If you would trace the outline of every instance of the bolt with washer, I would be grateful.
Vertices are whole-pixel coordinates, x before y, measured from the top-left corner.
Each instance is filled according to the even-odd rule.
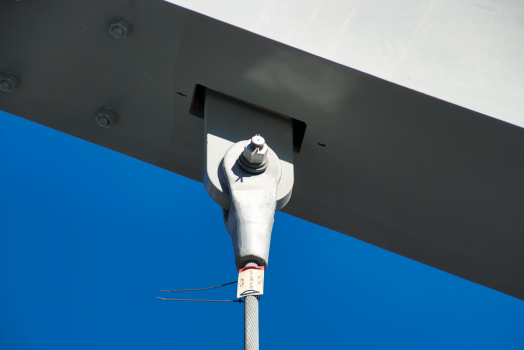
[[[97,123],[100,127],[107,128],[111,127],[112,124],[117,121],[117,116],[116,112],[112,109],[108,107],[101,107],[99,110],[97,115],[95,119]]]
[[[263,172],[266,170],[268,163],[267,156],[269,147],[267,145],[263,137],[257,134],[250,139],[247,143],[242,154],[239,158],[239,164],[242,169],[247,172],[254,174],[258,174]]]
[[[18,76],[13,72],[9,71],[5,71],[0,74],[0,90],[6,92],[12,92],[20,80]]]
[[[132,28],[131,22],[126,19],[122,17],[117,17],[112,20],[110,27],[110,32],[115,38],[120,39],[126,38],[129,33],[131,32]]]

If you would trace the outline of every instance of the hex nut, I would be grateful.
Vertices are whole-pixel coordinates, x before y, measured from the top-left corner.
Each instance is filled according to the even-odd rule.
[[[5,71],[0,74],[0,90],[6,92],[11,92],[14,90],[20,79],[19,78],[14,72],[9,71]]]
[[[269,147],[265,142],[264,138],[259,135],[255,135],[252,139],[247,142],[244,148],[243,152],[239,158],[239,164],[242,169],[247,172],[253,174],[259,174],[265,171],[267,167],[268,163],[267,159]]]
[[[251,164],[262,164],[267,158],[267,153],[268,147],[263,138],[259,135],[255,135],[252,139],[247,142],[242,155],[247,162]]]
[[[100,127],[106,128],[110,128],[112,124],[116,122],[117,118],[117,116],[116,112],[112,109],[108,107],[101,107],[99,110],[97,115],[95,119],[97,123]]]
[[[129,21],[122,17],[117,17],[112,20],[110,27],[110,32],[115,38],[120,39],[126,38],[129,33],[130,33],[132,29],[132,25]]]

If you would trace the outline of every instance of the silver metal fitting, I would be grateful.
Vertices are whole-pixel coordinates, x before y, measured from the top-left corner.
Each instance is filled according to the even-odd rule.
[[[9,71],[5,71],[0,74],[0,90],[6,92],[12,92],[18,83],[20,79],[19,78],[14,72]]]
[[[267,155],[269,147],[267,145],[263,137],[257,134],[250,139],[245,145],[244,150],[242,154],[239,158],[239,163],[241,168],[245,171],[252,174],[257,174],[261,173],[265,171],[267,167]]]
[[[282,178],[282,169],[281,162],[276,153],[271,148],[267,148],[267,168],[263,173],[251,176],[245,173],[240,167],[243,156],[239,158],[246,146],[246,141],[240,141],[230,147],[224,156],[222,165],[230,199],[230,207],[224,211],[225,226],[232,238],[237,269],[241,269],[249,261],[255,262],[260,266],[267,266],[269,254],[271,235],[277,203],[277,191]]]
[[[117,116],[116,112],[112,109],[108,107],[101,107],[99,110],[97,115],[95,119],[97,123],[100,127],[107,128],[111,127],[112,124],[117,120]]]
[[[110,27],[110,32],[115,38],[120,39],[126,38],[127,35],[131,32],[132,28],[132,26],[130,22],[126,19],[122,17],[117,17],[112,20]]]

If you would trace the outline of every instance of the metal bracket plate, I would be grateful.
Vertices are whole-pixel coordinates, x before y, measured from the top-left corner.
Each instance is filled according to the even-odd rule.
[[[276,202],[276,210],[282,209],[290,199],[294,181],[293,167],[292,120],[237,100],[230,97],[208,89],[206,95],[206,99],[204,115],[205,122],[206,150],[204,184],[209,195],[224,209],[229,210],[231,204],[228,192],[227,181],[223,173],[221,165],[225,154],[234,144],[256,134],[263,135],[271,149],[278,155],[282,169],[282,176],[277,191]]]

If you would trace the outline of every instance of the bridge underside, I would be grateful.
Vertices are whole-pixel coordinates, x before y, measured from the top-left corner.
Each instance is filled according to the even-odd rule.
[[[0,70],[11,70],[20,76],[21,82],[12,93],[0,93],[0,109],[10,113],[199,181],[204,179],[204,126],[200,90],[208,88],[305,124],[307,129],[294,128],[296,136],[294,159],[295,184],[291,200],[283,212],[343,233],[396,253],[524,300],[524,161],[524,130],[518,127],[293,48],[163,1],[45,0],[36,2],[1,2],[0,10]],[[131,20],[133,31],[127,38],[118,40],[109,33],[110,21],[119,15]],[[94,120],[100,106],[109,106],[119,113],[117,122],[108,129],[99,127]]]

